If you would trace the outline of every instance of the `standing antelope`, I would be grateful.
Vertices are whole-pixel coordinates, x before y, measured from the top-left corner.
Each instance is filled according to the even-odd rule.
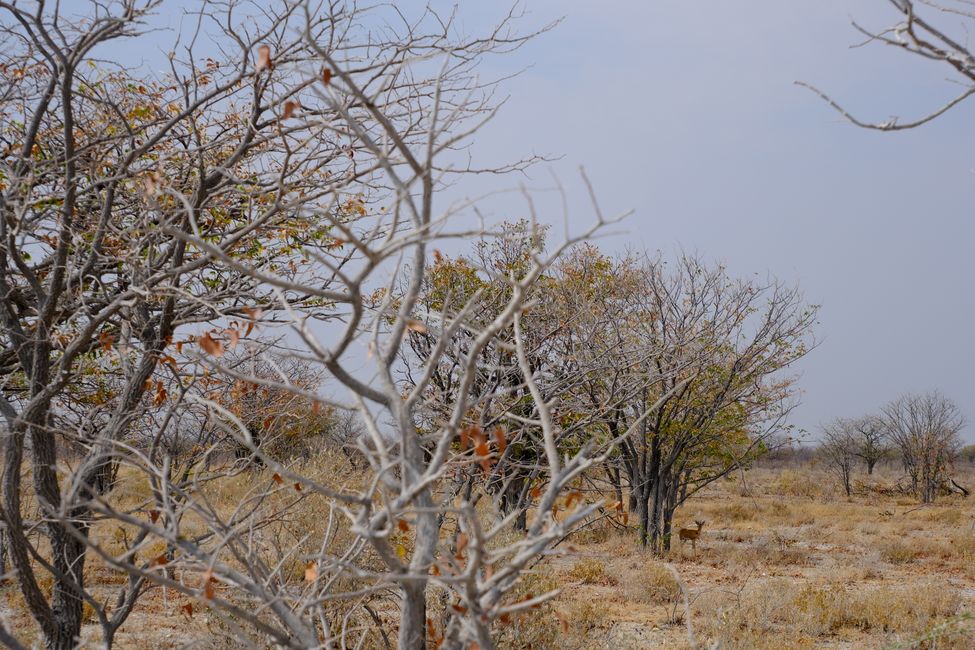
[[[692,544],[692,547],[696,553],[696,541],[700,535],[702,529],[705,522],[700,520],[694,520],[697,525],[697,529],[687,528],[681,528],[678,532],[678,536],[682,545],[685,540],[690,540]]]

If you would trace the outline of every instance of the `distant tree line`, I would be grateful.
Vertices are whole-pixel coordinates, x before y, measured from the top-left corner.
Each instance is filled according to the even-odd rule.
[[[975,444],[963,448],[960,436],[965,420],[954,402],[937,392],[905,395],[885,405],[878,414],[851,419],[837,418],[824,425],[818,452],[830,470],[839,480],[847,496],[853,493],[853,474],[861,462],[870,476],[881,459],[892,458],[899,460],[908,481],[907,489],[924,503],[932,503],[941,491],[968,493],[967,489],[957,484],[950,475],[954,462],[963,458],[975,463]]]

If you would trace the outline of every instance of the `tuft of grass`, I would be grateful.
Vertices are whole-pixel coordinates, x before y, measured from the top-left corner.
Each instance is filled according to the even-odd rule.
[[[882,543],[879,547],[881,558],[886,562],[893,564],[903,564],[912,562],[919,558],[921,554],[920,550],[914,542],[898,539]]]
[[[602,561],[595,559],[583,559],[576,563],[567,574],[572,579],[587,584],[597,584],[601,585],[614,586],[618,584],[618,580],[607,572],[605,565]]]

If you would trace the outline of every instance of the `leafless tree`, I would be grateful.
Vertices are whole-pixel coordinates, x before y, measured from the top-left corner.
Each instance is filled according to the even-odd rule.
[[[884,29],[871,29],[854,22],[854,27],[867,39],[864,44],[878,43],[890,46],[928,60],[942,63],[952,69],[955,79],[963,90],[948,102],[924,115],[903,123],[896,116],[881,122],[866,121],[855,116],[821,90],[805,82],[795,82],[813,91],[850,122],[859,127],[883,131],[895,131],[915,128],[934,120],[967,100],[975,93],[975,57],[967,43],[969,30],[975,22],[975,12],[969,0],[947,0],[940,2],[929,0],[887,0],[901,16],[900,22]]]
[[[855,455],[862,460],[866,466],[868,475],[872,475],[876,464],[886,456],[888,449],[886,442],[886,437],[882,421],[877,416],[864,416],[849,423],[853,429],[856,442]]]
[[[830,469],[839,479],[847,497],[852,495],[851,479],[858,459],[858,454],[861,444],[857,436],[857,422],[841,418],[832,421],[823,427],[820,451]]]
[[[883,424],[892,443],[900,453],[902,461],[911,481],[912,490],[923,503],[933,502],[944,483],[948,480],[950,468],[961,446],[960,432],[964,425],[964,419],[957,407],[952,401],[939,393],[934,393],[906,395],[893,401],[882,409]]]

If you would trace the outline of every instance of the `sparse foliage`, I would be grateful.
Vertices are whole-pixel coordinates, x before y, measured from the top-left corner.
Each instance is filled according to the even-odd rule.
[[[883,425],[891,442],[899,452],[905,470],[910,478],[912,491],[924,504],[934,501],[942,485],[948,478],[949,470],[961,445],[960,432],[964,424],[964,419],[957,407],[952,401],[939,393],[934,393],[906,395],[893,401],[882,409]]]
[[[862,444],[858,437],[857,422],[845,419],[836,419],[823,427],[822,439],[820,447],[820,451],[830,469],[840,481],[847,497],[852,496],[852,486],[851,481]]]

